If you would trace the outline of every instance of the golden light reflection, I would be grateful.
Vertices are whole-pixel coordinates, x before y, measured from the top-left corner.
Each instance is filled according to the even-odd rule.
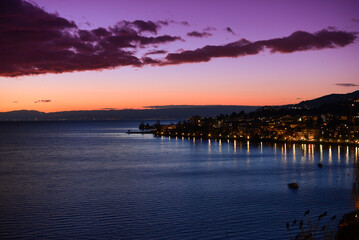
[[[314,155],[315,151],[314,152],[315,145],[313,144],[311,144],[311,152],[312,156],[311,156],[313,163],[315,160],[315,153]]]
[[[247,141],[247,154],[251,153],[250,152],[250,143],[251,142]]]
[[[238,151],[237,150],[237,144],[235,139],[233,143],[234,148],[234,152]]]
[[[340,146],[338,146],[338,163],[340,160]]]
[[[328,161],[331,165],[332,161],[332,151],[331,146],[329,146],[328,153]]]
[[[295,164],[296,160],[296,147],[294,143],[293,145],[293,161]]]
[[[349,146],[347,146],[346,151],[346,164],[349,164]]]
[[[277,145],[278,144],[274,143],[274,154],[278,153],[277,152]]]
[[[222,143],[220,138],[219,141],[219,152],[222,152]]]
[[[320,145],[320,162],[324,161],[323,160],[323,147],[321,143]]]
[[[359,163],[356,161],[354,164],[353,172],[354,176],[354,178],[352,188],[352,197],[355,203],[355,206],[356,210],[359,210]],[[357,146],[356,148],[356,154],[357,152]]]
[[[263,151],[263,144],[264,143],[260,142],[260,152],[262,155]]]
[[[208,139],[208,152],[211,153],[211,139]]]

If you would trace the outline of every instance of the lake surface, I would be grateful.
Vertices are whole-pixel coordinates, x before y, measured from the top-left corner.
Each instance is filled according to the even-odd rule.
[[[328,210],[328,218],[335,214],[340,220],[343,215],[355,209],[352,190],[358,158],[358,148],[342,146],[325,146],[305,144],[277,144],[189,139],[157,138],[150,135],[126,134],[127,130],[137,130],[140,121],[118,121],[114,122],[28,122],[0,123],[0,238],[13,239],[199,239],[289,239],[286,222],[301,219],[307,208],[311,210],[310,216],[314,218]],[[287,188],[288,182],[298,182],[300,186],[297,191]],[[321,160],[324,165],[323,169],[316,166]]]

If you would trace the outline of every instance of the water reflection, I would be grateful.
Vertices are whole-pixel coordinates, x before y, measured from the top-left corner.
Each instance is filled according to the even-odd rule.
[[[353,171],[354,179],[352,189],[352,197],[354,201],[356,210],[359,210],[359,164],[357,160],[357,147],[356,150],[355,161],[353,165],[354,166]]]
[[[331,165],[332,161],[332,151],[331,146],[329,146],[328,153],[328,161]]]
[[[219,144],[218,142],[219,146],[219,151],[221,154],[222,150],[222,142],[220,138],[219,140]]]
[[[211,153],[211,139],[208,139],[208,153]]]
[[[338,163],[340,160],[340,146],[338,146]]]

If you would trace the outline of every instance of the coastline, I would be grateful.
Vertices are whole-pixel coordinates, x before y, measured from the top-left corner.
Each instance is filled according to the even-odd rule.
[[[296,144],[310,144],[330,146],[332,145],[337,146],[346,146],[359,147],[359,144],[354,142],[336,141],[303,140],[284,140],[280,139],[262,138],[235,137],[212,136],[209,136],[205,134],[197,134],[185,132],[166,132],[156,130],[148,133],[153,133],[155,137],[160,137],[164,136],[165,137],[192,138],[204,140],[217,140],[228,141],[228,140],[232,142],[237,141],[243,142],[248,141],[258,143],[262,142],[265,143]]]

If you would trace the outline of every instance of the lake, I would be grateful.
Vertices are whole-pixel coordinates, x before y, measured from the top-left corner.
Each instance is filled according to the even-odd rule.
[[[240,239],[290,239],[285,223],[303,218],[304,211],[310,209],[309,217],[315,220],[318,215],[326,211],[329,215],[322,221],[326,224],[331,216],[337,215],[336,225],[345,213],[356,210],[352,190],[358,166],[358,147],[294,144],[235,142],[181,138],[155,137],[150,134],[127,134],[127,130],[136,131],[140,121],[112,121],[104,122],[0,122],[0,238],[13,239]],[[300,186],[297,191],[286,187],[289,182],[297,182]],[[323,169],[316,166],[320,161],[324,164]]]

